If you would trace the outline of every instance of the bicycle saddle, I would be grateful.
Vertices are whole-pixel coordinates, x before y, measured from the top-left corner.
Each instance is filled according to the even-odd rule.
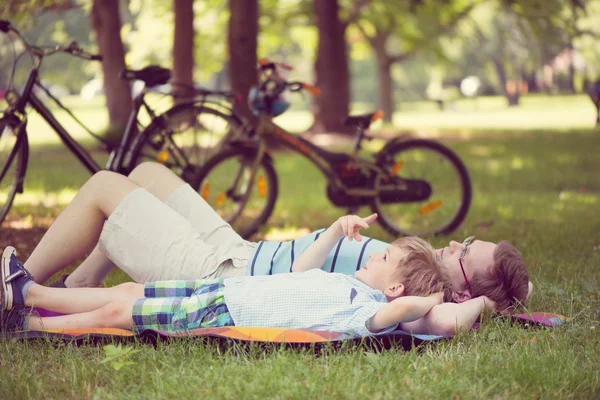
[[[140,80],[144,82],[148,87],[156,86],[168,83],[168,82],[171,77],[171,71],[168,69],[153,65],[144,68],[140,70],[128,70],[126,69],[121,72],[120,77],[122,79],[131,81],[132,80]]]
[[[344,126],[359,126],[365,129],[368,129],[371,123],[382,117],[380,116],[381,112],[379,110],[375,112],[362,115],[350,116],[345,117],[342,122]]]

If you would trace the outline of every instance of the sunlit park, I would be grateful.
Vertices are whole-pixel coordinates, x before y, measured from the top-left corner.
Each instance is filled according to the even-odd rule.
[[[600,398],[600,371],[600,0],[92,0],[4,0],[0,5],[0,247],[1,251],[0,399],[177,398],[441,398]],[[419,251],[432,256],[427,267],[436,278],[425,287],[393,271],[411,268],[409,255]],[[196,279],[192,291],[167,288],[153,299],[141,299],[159,290],[148,282]],[[189,184],[189,215],[176,209],[174,197],[183,183]],[[427,240],[422,250],[404,250],[394,240],[417,235]],[[351,287],[350,298],[330,314],[338,292]],[[499,247],[514,249],[510,260],[498,265]],[[375,213],[378,218],[364,227],[350,225]],[[339,279],[331,287],[304,277]]]

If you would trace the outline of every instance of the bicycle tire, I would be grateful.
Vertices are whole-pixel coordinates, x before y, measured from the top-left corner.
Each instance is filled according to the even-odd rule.
[[[19,146],[11,161],[6,174],[0,182],[0,224],[2,224],[11,208],[17,193],[22,191],[22,184],[25,177],[28,158],[28,143],[26,133],[22,132],[18,135],[11,134],[12,138],[8,139],[14,139],[14,143],[8,143],[5,148],[3,143],[8,137],[8,132],[4,130],[7,126],[11,126],[13,133],[25,128],[19,127],[20,121],[8,117],[4,117],[0,119],[0,174],[7,164],[12,150]],[[8,185],[5,191],[2,183],[7,183],[12,175],[12,179]]]
[[[255,207],[258,202],[253,199],[244,202],[242,197],[246,195],[246,191],[235,196],[242,198],[236,201],[230,192],[234,189],[230,186],[227,192],[214,190],[214,186],[223,187],[228,187],[230,183],[224,180],[222,176],[231,176],[230,171],[233,167],[218,174],[214,178],[210,175],[222,165],[232,159],[236,159],[241,165],[245,160],[247,165],[256,159],[257,153],[256,149],[249,147],[227,147],[212,157],[201,169],[199,184],[195,189],[220,216],[233,227],[236,232],[246,239],[253,235],[268,220],[272,213],[278,196],[278,180],[269,155],[264,156],[261,161],[254,177],[252,185],[245,187],[252,192],[255,187],[259,193],[259,197],[265,197],[261,192],[261,185],[266,193],[266,200],[257,215]],[[220,197],[223,204],[230,199],[234,202],[236,207],[235,212],[231,213],[226,212],[219,202]],[[248,203],[252,203],[253,207],[248,207]],[[227,198],[222,198],[225,193]],[[261,173],[265,173],[261,179]],[[237,172],[242,172],[239,168]]]
[[[229,114],[205,104],[185,103],[173,107],[154,119],[135,139],[132,146],[131,157],[126,162],[128,174],[135,166],[147,161],[158,162],[168,167],[185,181],[193,186],[197,184],[198,174],[201,166],[225,143],[232,137],[243,132],[244,127],[239,117],[233,113]],[[195,145],[200,140],[209,145],[202,147],[187,146],[191,140]],[[218,126],[219,132],[212,132],[205,128]],[[198,132],[194,127],[200,128]]]
[[[415,235],[423,237],[433,236],[451,233],[460,225],[465,218],[470,207],[472,196],[472,188],[468,172],[463,162],[453,151],[441,144],[433,141],[422,139],[414,139],[401,142],[393,143],[385,147],[376,157],[378,164],[388,170],[397,168],[399,173],[397,182],[408,179],[426,180],[430,188],[430,195],[422,201],[427,203],[394,202],[388,199],[387,204],[401,205],[398,212],[392,214],[392,209],[384,205],[384,194],[380,193],[371,203],[371,209],[378,214],[378,221],[386,231],[394,235]],[[390,177],[381,175],[376,183],[377,189],[382,189],[389,181]],[[435,162],[437,156],[449,164],[439,167],[440,171],[436,171]],[[457,179],[455,183],[460,188],[455,188],[451,180],[450,169],[455,171]],[[415,153],[410,158],[407,153],[415,150],[423,151],[423,154]],[[395,156],[404,153],[403,160],[397,160]],[[422,223],[426,228],[415,229],[418,223]],[[434,175],[438,175],[440,179],[433,185]],[[433,154],[435,158],[427,159],[427,152]],[[456,199],[447,197],[449,192],[455,195]],[[437,225],[437,219],[444,221]],[[444,218],[447,213],[449,218]]]

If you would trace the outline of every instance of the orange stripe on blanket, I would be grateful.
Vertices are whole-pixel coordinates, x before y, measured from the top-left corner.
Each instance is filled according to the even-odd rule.
[[[246,327],[231,327],[227,332],[223,332],[222,335],[230,338],[256,341],[281,342],[317,342],[326,341],[327,339],[320,335],[311,332],[295,330],[291,330],[283,328],[268,328]]]
[[[297,330],[281,328],[241,327],[226,327],[222,328],[202,328],[176,334],[169,334],[169,336],[179,336],[216,335],[229,338],[253,341],[274,342],[304,343],[323,342],[337,338],[341,336],[339,333],[320,331],[315,331]]]

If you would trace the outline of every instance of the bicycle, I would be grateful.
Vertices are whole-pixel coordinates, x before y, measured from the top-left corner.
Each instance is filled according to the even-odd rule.
[[[467,169],[455,153],[441,144],[430,140],[395,138],[389,141],[369,160],[359,157],[363,140],[373,139],[365,133],[373,122],[383,116],[382,111],[345,118],[344,123],[357,129],[353,152],[349,154],[328,151],[298,136],[290,134],[272,121],[273,117],[286,111],[288,104],[279,97],[285,91],[298,92],[304,89],[318,96],[318,88],[301,82],[288,82],[278,72],[279,64],[262,59],[259,68],[259,85],[250,91],[249,102],[259,121],[249,137],[230,142],[202,166],[199,192],[241,235],[247,237],[254,233],[271,216],[278,194],[278,180],[271,154],[264,148],[266,138],[303,156],[313,163],[327,179],[326,194],[333,205],[347,208],[349,213],[355,213],[361,206],[368,206],[379,216],[377,220],[392,235],[415,235],[423,236],[447,234],[456,229],[466,216],[471,202],[471,185]]]
[[[130,81],[137,80],[143,82],[143,87],[134,95],[132,110],[121,141],[117,147],[92,132],[39,81],[39,71],[44,57],[63,52],[86,60],[101,61],[103,57],[85,52],[74,42],[65,47],[59,46],[44,48],[30,45],[9,21],[0,20],[0,32],[14,34],[26,50],[21,54],[30,53],[35,64],[27,76],[26,84],[20,94],[11,88],[18,57],[15,59],[7,93],[5,97],[9,107],[0,118],[0,224],[4,220],[13,203],[16,193],[23,193],[29,155],[29,142],[26,128],[27,124],[28,105],[40,114],[67,147],[92,174],[102,169],[86,149],[69,134],[38,95],[38,90],[43,93],[78,123],[86,132],[102,143],[109,156],[105,169],[127,175],[139,163],[150,160],[157,161],[169,167],[187,182],[197,186],[200,166],[220,143],[238,134],[243,134],[243,122],[233,110],[232,102],[236,96],[230,92],[191,88],[181,95],[186,98],[193,97],[193,101],[177,105],[158,115],[145,100],[145,96],[151,89],[167,83],[171,76],[170,70],[156,66],[150,66],[140,70],[124,70],[120,78]],[[145,127],[140,121],[139,114],[143,107],[151,122]]]

